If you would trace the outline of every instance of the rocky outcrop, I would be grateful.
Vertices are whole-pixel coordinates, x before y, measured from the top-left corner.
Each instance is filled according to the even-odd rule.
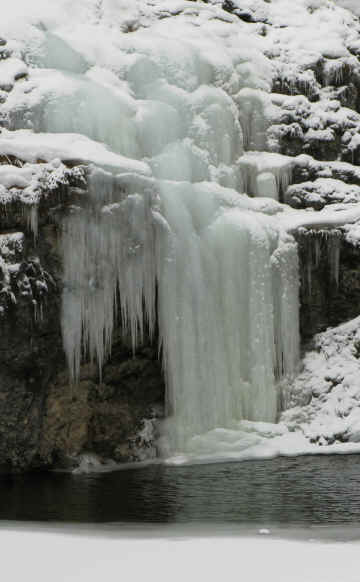
[[[284,422],[290,431],[301,432],[309,442],[318,446],[335,445],[341,445],[345,443],[359,443],[360,438],[359,381],[359,358],[360,354],[359,329],[359,317],[340,325],[318,334],[313,339],[313,344],[310,351],[306,353],[303,363],[303,369],[294,382],[289,395],[288,408],[281,416],[280,422]]]
[[[86,167],[70,160],[65,164],[59,160],[49,163],[40,157],[30,162],[9,153],[0,157],[0,416],[0,469],[7,471],[52,467],[65,468],[76,467],[85,453],[94,453],[100,458],[119,462],[142,459],[156,454],[152,438],[156,420],[163,414],[164,384],[157,345],[146,338],[134,356],[129,338],[123,336],[119,325],[115,331],[112,353],[100,376],[96,366],[88,363],[82,364],[79,384],[73,386],[69,379],[63,348],[61,327],[62,263],[61,242],[62,220],[86,195]],[[5,40],[0,43],[0,78],[7,78],[0,88],[0,102],[5,104],[12,91],[26,78],[27,66],[13,55]],[[0,115],[0,126],[11,129],[23,124],[26,116],[22,110]],[[1,76],[1,65],[7,72]]]
[[[340,230],[332,230],[328,231],[301,231],[297,236],[301,269],[300,304],[300,328],[303,344],[306,348],[314,335],[325,330],[329,327],[334,327],[345,321],[353,319],[359,315],[360,303],[360,247],[347,242],[344,233]]]
[[[142,434],[146,419],[152,421],[161,416],[164,397],[164,385],[156,346],[145,340],[134,357],[129,340],[122,337],[119,327],[116,332],[111,358],[105,365],[101,380],[96,365],[84,364],[81,369],[80,382],[75,386],[70,383],[62,346],[61,315],[62,268],[60,246],[61,239],[59,197],[55,195],[52,199],[56,212],[48,212],[52,204],[47,196],[39,207],[39,226],[36,241],[23,213],[13,212],[11,207],[6,209],[6,230],[0,231],[0,320],[1,324],[0,345],[1,362],[0,371],[0,467],[5,470],[19,470],[41,467],[60,467],[75,466],[83,453],[92,452],[118,462],[144,458],[155,454],[150,436]],[[71,202],[72,186],[62,186],[62,199]]]

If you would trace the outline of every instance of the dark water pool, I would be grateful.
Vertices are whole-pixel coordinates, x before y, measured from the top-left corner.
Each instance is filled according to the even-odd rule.
[[[280,458],[272,460],[174,467],[155,465],[100,474],[77,475],[56,473],[0,477],[0,520],[51,521],[77,523],[104,522],[174,524],[195,523],[208,524],[271,524],[299,526],[316,525],[360,525],[360,455]]]

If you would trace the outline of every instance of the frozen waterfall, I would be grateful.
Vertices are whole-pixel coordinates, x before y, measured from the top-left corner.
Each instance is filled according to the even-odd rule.
[[[275,421],[277,412],[276,379],[294,371],[297,358],[297,249],[291,237],[280,237],[273,218],[252,210],[250,201],[245,197],[211,183],[162,182],[130,175],[115,176],[95,170],[90,179],[89,197],[84,208],[73,211],[66,223],[64,241],[65,287],[63,305],[63,331],[65,348],[73,376],[78,375],[82,348],[101,365],[109,352],[116,311],[120,312],[124,328],[130,332],[135,347],[146,326],[154,332],[156,285],[158,290],[158,317],[167,384],[167,411],[175,420],[170,432],[173,447],[184,449],[187,437],[227,424],[231,419],[242,419]]]
[[[112,159],[88,168],[88,193],[63,221],[64,286],[62,322],[64,346],[73,381],[77,380],[83,355],[97,361],[100,369],[111,350],[112,332],[119,317],[125,333],[130,333],[134,349],[145,333],[153,334],[157,321],[167,389],[164,454],[192,449],[195,437],[219,429],[232,429],[241,419],[275,422],[278,410],[280,381],[294,372],[298,358],[298,276],[297,249],[293,238],[282,230],[276,218],[281,206],[275,200],[290,181],[291,166],[262,151],[244,155],[244,149],[263,148],[266,120],[262,115],[257,87],[265,82],[266,71],[255,48],[223,41],[229,24],[213,21],[213,32],[223,39],[220,46],[204,37],[200,44],[201,30],[192,26],[175,29],[170,21],[166,36],[162,28],[155,44],[146,28],[118,37],[77,39],[65,51],[66,40],[44,34],[46,58],[42,63],[40,49],[36,55],[39,78],[44,78],[41,67],[53,67],[37,96],[35,87],[29,122],[37,132],[80,133],[103,143],[122,160],[121,168]],[[111,48],[96,53],[98,41]],[[243,193],[247,188],[254,199]],[[98,54],[96,64],[90,62]]]

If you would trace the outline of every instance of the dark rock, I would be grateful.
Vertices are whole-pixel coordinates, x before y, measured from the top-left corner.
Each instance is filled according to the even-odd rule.
[[[157,357],[158,348],[146,339],[137,354],[133,355],[127,338],[122,338],[120,326],[115,331],[112,355],[104,367],[101,381],[97,366],[83,362],[78,385],[72,385],[69,380],[62,344],[60,316],[61,312],[62,271],[59,230],[52,218],[49,199],[44,199],[44,208],[40,208],[40,228],[37,240],[25,230],[24,216],[20,209],[5,213],[7,231],[21,227],[26,234],[22,253],[13,257],[21,265],[11,278],[11,290],[17,302],[1,299],[4,310],[1,320],[0,350],[0,468],[7,471],[19,471],[44,467],[71,467],[76,465],[76,457],[85,452],[91,452],[118,461],[137,459],[137,434],[141,430],[143,419],[154,417],[154,410],[161,410],[164,400],[164,383],[160,364]],[[62,213],[61,205],[57,212]]]
[[[250,10],[243,9],[235,4],[232,0],[225,0],[222,4],[222,8],[226,11],[235,15],[245,22],[251,23],[262,22],[266,22],[265,18],[257,17],[255,13]]]
[[[360,247],[355,247],[344,240],[342,235],[337,231],[333,235],[322,232],[300,233],[297,236],[299,247],[299,254],[301,275],[300,298],[301,305],[300,314],[300,328],[303,345],[307,344],[315,334],[359,316],[360,302]],[[336,274],[336,257],[334,257],[334,250],[339,253],[339,270]],[[338,251],[330,246],[333,244],[332,236],[337,237]]]

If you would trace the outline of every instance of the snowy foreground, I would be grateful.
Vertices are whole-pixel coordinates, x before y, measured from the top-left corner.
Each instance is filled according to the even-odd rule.
[[[121,580],[155,580],[159,582],[171,579],[172,581],[237,579],[246,582],[359,582],[358,562],[360,542],[325,543],[310,539],[303,541],[275,539],[269,534],[258,533],[258,537],[167,537],[145,537],[136,539],[120,537],[116,534],[104,537],[93,533],[66,533],[62,530],[45,531],[41,530],[33,531],[19,525],[19,529],[0,529],[0,542],[2,549],[2,579],[8,581],[51,582],[91,582],[101,580],[105,582]]]

